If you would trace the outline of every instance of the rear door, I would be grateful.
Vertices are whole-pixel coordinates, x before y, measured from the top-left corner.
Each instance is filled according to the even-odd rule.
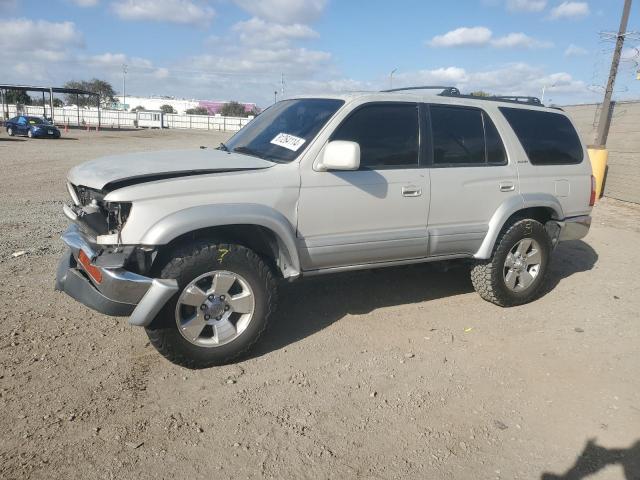
[[[473,254],[477,252],[489,229],[489,221],[501,205],[512,197],[519,197],[517,169],[514,160],[509,161],[500,133],[487,111],[473,107],[437,104],[428,107],[431,134],[432,153],[431,162],[431,203],[429,219],[429,255]]]

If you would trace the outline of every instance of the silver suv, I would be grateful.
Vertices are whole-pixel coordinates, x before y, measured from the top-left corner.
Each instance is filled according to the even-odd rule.
[[[456,259],[468,260],[474,287],[483,299],[503,307],[528,303],[540,292],[554,246],[560,241],[583,238],[588,232],[595,195],[589,159],[572,123],[560,109],[546,108],[533,98],[495,97],[483,98],[461,95],[455,88],[419,89],[283,100],[269,108],[219,148],[124,155],[98,159],[73,168],[67,178],[72,203],[63,209],[72,223],[61,239],[70,247],[59,266],[56,287],[91,308],[108,315],[129,316],[130,324],[145,327],[151,343],[170,361],[191,368],[207,367],[235,360],[257,341],[275,310],[278,281],[343,271]]]

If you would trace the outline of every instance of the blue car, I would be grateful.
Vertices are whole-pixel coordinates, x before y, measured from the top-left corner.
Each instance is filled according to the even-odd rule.
[[[25,135],[31,138],[60,138],[61,134],[59,129],[46,119],[41,117],[22,115],[8,120],[5,124],[6,130],[9,136],[20,135]]]

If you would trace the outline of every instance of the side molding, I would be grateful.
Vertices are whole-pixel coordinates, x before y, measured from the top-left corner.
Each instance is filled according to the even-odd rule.
[[[489,223],[489,228],[487,234],[478,251],[474,254],[474,258],[479,259],[487,259],[491,257],[496,240],[505,222],[515,213],[526,208],[543,207],[549,208],[553,210],[555,219],[563,219],[564,216],[562,207],[556,198],[550,194],[538,193],[533,194],[524,194],[510,198],[497,209]]]
[[[217,204],[193,207],[175,212],[162,219],[158,222],[145,233],[140,243],[146,245],[165,245],[181,235],[197,230],[205,228],[228,225],[255,225],[267,228],[273,232],[277,239],[280,252],[279,262],[282,274],[285,278],[296,277],[300,275],[300,262],[295,243],[295,233],[294,228],[285,216],[274,209],[258,204]]]

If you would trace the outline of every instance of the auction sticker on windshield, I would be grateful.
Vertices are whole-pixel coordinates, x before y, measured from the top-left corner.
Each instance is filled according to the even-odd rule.
[[[270,143],[290,150],[295,152],[304,144],[306,140],[289,134],[284,133],[280,133],[272,139]]]

